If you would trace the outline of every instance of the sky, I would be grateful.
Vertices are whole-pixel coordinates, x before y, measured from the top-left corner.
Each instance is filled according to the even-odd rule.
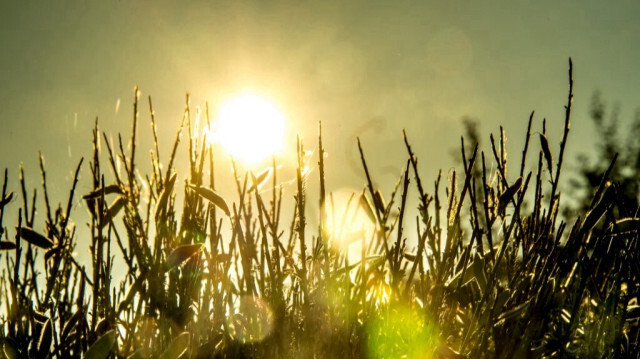
[[[445,174],[457,165],[453,153],[459,148],[463,117],[477,118],[483,139],[504,125],[514,159],[519,163],[519,151],[530,112],[536,110],[534,130],[540,130],[542,118],[547,118],[551,144],[556,151],[561,134],[568,87],[567,74],[569,56],[574,61],[575,95],[568,161],[592,146],[594,134],[587,114],[592,93],[599,90],[608,104],[620,104],[620,120],[631,120],[640,96],[639,2],[635,1],[342,1],[89,1],[83,0],[35,1],[1,1],[0,7],[0,169],[8,168],[11,187],[17,189],[18,165],[24,163],[31,188],[39,185],[37,151],[44,153],[53,200],[64,202],[77,161],[91,156],[91,129],[97,117],[102,130],[115,136],[119,131],[128,139],[131,127],[133,88],[139,86],[141,93],[139,162],[147,161],[150,138],[147,96],[153,96],[163,159],[167,158],[183,112],[186,92],[190,93],[192,107],[209,103],[213,114],[223,101],[247,89],[263,95],[278,105],[286,115],[288,149],[294,149],[296,133],[311,151],[316,148],[318,121],[322,121],[327,157],[328,188],[360,188],[364,185],[355,138],[360,136],[374,179],[388,194],[406,162],[401,130],[406,129],[428,184],[441,168]],[[89,191],[89,168],[86,162],[79,191]]]

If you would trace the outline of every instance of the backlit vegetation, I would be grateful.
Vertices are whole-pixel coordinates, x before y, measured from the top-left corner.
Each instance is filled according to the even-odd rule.
[[[638,265],[640,218],[619,216],[617,186],[608,179],[616,160],[601,174],[590,205],[574,219],[560,216],[563,159],[569,136],[573,84],[571,65],[565,119],[553,127],[530,118],[520,161],[507,163],[504,131],[491,138],[487,153],[461,143],[462,170],[429,182],[420,177],[419,155],[413,152],[408,136],[403,137],[408,156],[395,188],[376,188],[367,166],[366,147],[358,143],[366,180],[363,191],[336,201],[324,182],[325,160],[321,134],[318,140],[317,160],[306,157],[302,142],[298,142],[295,196],[284,197],[276,164],[261,173],[235,173],[235,183],[216,183],[212,151],[205,134],[194,133],[188,105],[180,131],[187,134],[189,173],[176,173],[174,162],[181,136],[178,132],[170,158],[161,167],[154,118],[151,118],[155,146],[151,154],[151,172],[139,176],[136,144],[139,98],[136,90],[130,151],[120,141],[115,147],[96,126],[93,135],[94,150],[90,160],[79,163],[67,202],[54,207],[48,197],[45,165],[41,162],[42,190],[28,192],[22,172],[19,186],[10,183],[6,170],[0,206],[2,276],[0,280],[0,354],[10,358],[228,358],[247,357],[270,358],[452,358],[623,357],[639,352]],[[78,234],[71,207],[81,197],[91,215],[87,236]],[[91,266],[82,266],[72,255],[79,240],[90,242]],[[91,174],[93,191],[79,194],[76,185],[79,172]],[[318,226],[309,226],[305,210],[310,200],[319,205]],[[319,194],[307,194],[306,181],[312,175],[319,176]],[[410,187],[420,196],[418,209],[406,208]],[[548,142],[546,132],[561,130],[560,146]],[[222,198],[220,186],[233,186],[236,196]],[[9,213],[17,213],[17,224],[3,225]],[[124,268],[124,280],[114,280],[114,268]],[[282,216],[284,206],[290,206],[293,219]],[[318,171],[307,172],[311,160]]]

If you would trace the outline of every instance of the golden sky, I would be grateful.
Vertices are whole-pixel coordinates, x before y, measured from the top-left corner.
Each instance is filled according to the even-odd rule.
[[[589,139],[591,132],[586,110],[593,92],[599,89],[610,103],[621,103],[621,120],[631,119],[640,95],[639,2],[635,1],[441,1],[165,1],[138,0],[118,1],[4,1],[0,5],[0,168],[8,168],[15,181],[20,161],[32,170],[37,169],[37,150],[44,152],[52,181],[69,179],[80,156],[90,156],[90,132],[96,115],[103,130],[129,134],[134,85],[140,86],[142,97],[153,96],[164,157],[168,155],[183,110],[185,93],[190,91],[194,107],[208,101],[214,109],[231,96],[248,89],[270,98],[286,113],[289,148],[294,149],[296,132],[314,149],[317,123],[323,121],[330,187],[359,187],[363,184],[354,137],[361,136],[375,178],[390,190],[406,158],[400,131],[406,128],[429,182],[441,167],[445,172],[455,164],[451,151],[458,148],[464,115],[479,119],[483,136],[504,125],[514,150],[522,140],[529,113],[536,109],[536,130],[546,116],[553,144],[559,140],[566,100],[568,56],[573,57],[575,69],[575,110],[569,147],[585,149],[577,143]],[[140,129],[145,162],[149,137],[147,103],[143,100]],[[61,186],[60,201],[68,190]]]

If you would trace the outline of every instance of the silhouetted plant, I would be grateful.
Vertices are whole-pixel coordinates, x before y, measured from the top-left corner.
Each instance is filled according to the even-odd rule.
[[[547,142],[543,127],[537,152],[529,143],[534,116],[530,117],[520,166],[508,171],[503,130],[487,154],[461,142],[462,172],[452,171],[443,191],[440,177],[428,188],[420,176],[418,159],[405,133],[404,142],[408,157],[396,186],[388,191],[375,187],[365,159],[366,146],[358,142],[366,182],[364,191],[352,195],[345,207],[338,208],[324,182],[325,162],[321,132],[318,141],[320,183],[318,228],[309,228],[305,211],[311,197],[307,194],[308,161],[302,141],[297,141],[296,194],[287,200],[283,194],[276,161],[266,171],[239,173],[233,163],[234,184],[216,182],[211,148],[202,134],[192,132],[189,100],[168,161],[161,162],[153,109],[149,101],[154,144],[150,174],[138,174],[136,151],[139,95],[136,87],[130,151],[126,151],[121,136],[115,144],[96,125],[93,132],[93,151],[88,168],[79,162],[66,204],[52,211],[44,162],[41,160],[42,196],[27,190],[22,170],[20,178],[21,203],[13,201],[6,170],[0,203],[0,254],[5,263],[0,278],[0,356],[11,358],[285,358],[400,357],[417,358],[638,357],[640,328],[638,248],[640,240],[640,220],[617,212],[619,193],[609,181],[615,167],[610,165],[601,175],[590,203],[571,227],[558,218],[561,200],[558,195],[563,154],[567,144],[573,95],[572,62],[562,140],[558,150]],[[79,171],[90,171],[93,188],[81,196],[91,215],[88,234],[78,234],[71,219]],[[179,175],[173,165],[182,131],[187,131],[189,172]],[[76,262],[72,253],[79,240],[90,242],[91,263],[87,269]],[[19,213],[15,230],[1,226],[9,208]],[[405,205],[412,185],[418,193],[419,207],[413,212]],[[527,153],[535,150],[536,171],[526,171]],[[123,281],[115,281],[112,270],[118,265],[127,272]],[[285,226],[282,204],[292,207],[293,217]],[[222,185],[233,188],[238,196],[220,196]],[[44,206],[44,220],[36,220],[36,205]],[[414,232],[418,243],[407,241]],[[175,197],[182,190],[182,202]]]

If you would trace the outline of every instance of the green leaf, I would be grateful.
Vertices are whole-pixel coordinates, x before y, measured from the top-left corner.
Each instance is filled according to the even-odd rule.
[[[189,244],[176,247],[170,254],[167,258],[166,263],[166,270],[169,270],[181,264],[196,253],[202,248],[202,244]]]
[[[109,207],[103,218],[103,220],[101,224],[101,228],[103,228],[109,224],[115,217],[122,208],[124,207],[125,201],[124,197],[118,197]]]
[[[539,136],[542,150],[551,176],[553,176],[553,169],[552,167],[553,159],[548,142],[548,141],[545,135],[539,132]]]
[[[116,342],[116,335],[114,330],[109,330],[94,342],[84,355],[84,359],[106,359],[110,352],[112,348]]]
[[[364,211],[367,216],[371,221],[373,224],[377,223],[376,215],[375,214],[372,206],[365,194],[363,192],[360,197],[359,204]]]
[[[179,335],[170,343],[168,347],[159,357],[159,359],[177,359],[187,350],[189,343],[190,338],[188,332],[184,332]]]
[[[614,189],[610,186],[605,189],[605,190],[598,204],[593,207],[585,216],[584,221],[582,225],[582,229],[585,233],[591,231],[597,224],[606,211],[608,210],[613,201],[615,197]]]
[[[87,200],[91,199],[100,198],[100,196],[101,198],[103,191],[105,195],[116,193],[119,194],[123,194],[122,190],[119,185],[113,184],[115,185],[109,185],[104,187],[104,189],[101,187],[83,196],[83,199]]]
[[[1,350],[2,348],[2,353],[6,358],[11,359],[17,359],[21,358],[20,352],[19,351],[17,347],[17,345],[13,339],[6,337],[8,338],[4,338],[0,339],[2,344],[0,347]]]
[[[130,355],[126,358],[129,359],[146,359],[150,357],[150,350],[147,348],[142,348],[135,351]]]
[[[204,187],[190,186],[190,188],[194,190],[198,195],[208,200],[224,211],[227,216],[230,216],[230,211],[228,206],[225,200],[219,195],[211,189]]]
[[[522,181],[523,181],[522,177],[519,177],[512,186],[508,187],[504,192],[499,198],[498,208],[500,213],[504,214],[506,207],[520,189],[522,185]]]
[[[614,225],[612,233],[616,234],[620,234],[629,232],[640,231],[640,218],[622,218],[624,219],[617,220]]]
[[[500,322],[504,320],[508,320],[516,317],[523,313],[528,307],[530,305],[530,301],[526,301],[518,305],[513,308],[502,313],[496,318],[496,323]]]
[[[267,168],[261,172],[256,176],[251,172],[250,172],[252,180],[252,185],[249,191],[253,190],[257,190],[261,185],[265,183],[268,178],[269,178],[272,172],[272,168]]]
[[[16,247],[15,243],[8,241],[0,241],[0,250],[8,250],[15,249]]]
[[[39,340],[38,345],[38,355],[41,357],[45,357],[49,352],[51,345],[53,334],[53,326],[50,318],[44,324],[41,331]]]
[[[20,237],[31,244],[41,248],[48,249],[54,246],[54,242],[50,239],[39,233],[33,230],[32,228],[24,226],[25,227],[16,227],[16,230],[20,232]]]

